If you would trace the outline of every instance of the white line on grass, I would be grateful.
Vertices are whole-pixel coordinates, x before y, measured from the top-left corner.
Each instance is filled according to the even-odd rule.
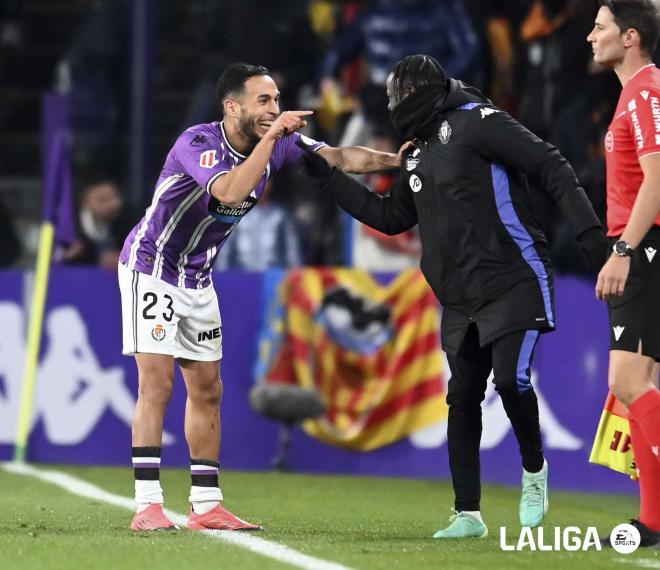
[[[212,531],[198,531],[210,537],[305,570],[352,570],[348,567],[334,562],[327,561],[304,554],[287,546],[248,534],[234,531]],[[11,473],[31,476],[58,486],[74,494],[106,503],[133,511],[136,503],[131,499],[110,493],[90,483],[62,472],[46,470],[41,470],[26,464],[10,463],[0,463],[1,468]],[[166,509],[166,513],[173,522],[181,527],[186,527],[187,517]]]
[[[621,559],[616,562],[622,563],[626,563],[634,565],[642,568],[655,569],[660,569],[660,562],[659,560],[640,558],[632,559]]]

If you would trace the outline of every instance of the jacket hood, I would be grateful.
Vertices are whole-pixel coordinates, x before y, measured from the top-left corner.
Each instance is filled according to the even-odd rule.
[[[450,77],[445,85],[437,84],[421,88],[415,93],[402,100],[390,113],[390,119],[393,126],[400,136],[405,140],[416,138],[425,138],[433,132],[440,115],[467,103],[486,104],[491,103],[479,90]]]
[[[487,98],[476,88],[453,78],[449,78],[449,89],[447,95],[438,101],[434,110],[434,116],[459,107],[467,103],[486,104],[491,104],[491,101]]]

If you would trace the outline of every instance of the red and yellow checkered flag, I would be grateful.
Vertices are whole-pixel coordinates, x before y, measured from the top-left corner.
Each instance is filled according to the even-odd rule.
[[[628,475],[634,480],[638,479],[631,440],[627,409],[610,391],[607,397],[594,442],[589,461]]]
[[[326,414],[317,419],[306,421],[303,426],[307,433],[329,444],[365,451],[384,446],[447,418],[440,340],[439,304],[419,270],[404,271],[387,287],[380,286],[367,272],[353,269],[305,268],[289,272],[280,289],[283,310],[272,312],[278,315],[278,322],[270,324],[279,332],[278,348],[269,357],[265,379],[269,382],[287,382],[318,391],[327,408]],[[360,298],[369,306],[386,307],[389,334],[368,349],[362,350],[360,343],[342,342],[343,328],[338,338],[322,315],[329,294],[340,289],[350,291],[350,298]],[[378,330],[371,336],[378,338]]]

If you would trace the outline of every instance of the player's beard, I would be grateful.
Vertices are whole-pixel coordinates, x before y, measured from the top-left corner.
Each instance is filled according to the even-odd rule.
[[[255,146],[261,140],[261,136],[257,132],[255,128],[256,118],[251,116],[246,113],[241,113],[238,126],[239,130],[244,137],[248,140],[251,146]]]

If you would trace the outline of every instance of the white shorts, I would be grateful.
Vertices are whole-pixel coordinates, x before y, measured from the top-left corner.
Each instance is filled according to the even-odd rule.
[[[202,289],[189,289],[176,287],[160,279],[131,270],[119,263],[118,274],[122,303],[123,354],[148,353],[171,355],[176,358],[182,358],[199,361],[213,361],[220,360],[222,356],[222,330],[218,299],[212,284]]]

